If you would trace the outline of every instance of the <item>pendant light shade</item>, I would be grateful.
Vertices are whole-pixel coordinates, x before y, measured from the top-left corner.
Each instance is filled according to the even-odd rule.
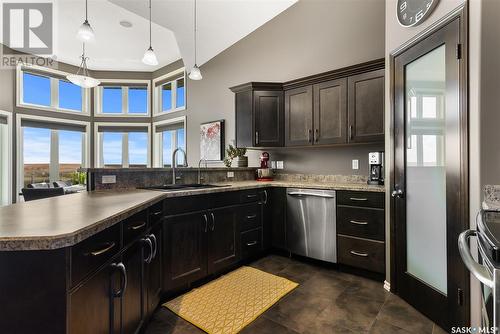
[[[142,62],[147,65],[154,66],[158,65],[158,61],[152,47],[152,31],[151,10],[151,0],[149,0],[149,48],[146,50],[142,59]]]
[[[66,76],[67,79],[74,84],[83,88],[92,88],[98,86],[101,82],[97,79],[93,78],[89,75],[86,61],[88,59],[85,55],[85,44],[83,44],[83,49],[81,57],[81,63],[79,68],[76,74],[71,74]]]
[[[192,80],[202,80],[202,75],[200,70],[197,64],[197,0],[194,0],[194,50],[195,62],[194,66],[191,70],[188,77]]]
[[[78,39],[83,42],[91,42],[95,40],[95,35],[94,31],[89,23],[87,15],[88,15],[88,7],[87,0],[85,2],[85,20],[78,30],[77,35]]]
[[[144,54],[142,61],[144,64],[153,66],[158,65],[158,61],[156,56],[151,46]]]
[[[202,80],[202,78],[203,78],[200,70],[198,66],[195,63],[195,65],[191,70],[189,74],[189,78],[192,80]]]

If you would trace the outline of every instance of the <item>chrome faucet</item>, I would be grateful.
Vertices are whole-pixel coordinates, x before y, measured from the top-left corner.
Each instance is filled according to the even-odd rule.
[[[176,177],[177,159],[177,155],[178,151],[181,151],[183,153],[184,163],[186,167],[187,165],[187,156],[185,151],[181,148],[177,148],[173,151],[172,156],[172,184],[176,184]]]
[[[202,183],[201,172],[201,165],[203,161],[206,169],[208,167],[207,164],[207,160],[203,158],[202,157],[199,161],[198,166],[198,184],[201,184]]]

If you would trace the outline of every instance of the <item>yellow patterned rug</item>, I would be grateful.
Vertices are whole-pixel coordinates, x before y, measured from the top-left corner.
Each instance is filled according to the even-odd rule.
[[[208,333],[213,334],[223,333],[228,334],[237,333],[254,320],[284,296],[299,285],[287,279],[250,267],[245,266],[174,299],[163,305],[184,319]]]

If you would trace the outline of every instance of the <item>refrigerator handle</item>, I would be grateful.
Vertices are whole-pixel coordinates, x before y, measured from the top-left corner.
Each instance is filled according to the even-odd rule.
[[[470,249],[468,243],[468,239],[473,236],[477,237],[477,231],[473,230],[466,230],[459,235],[458,242],[459,251],[462,259],[465,265],[470,272],[481,282],[491,288],[493,288],[494,284],[492,276],[485,266],[481,265],[474,260],[470,252]]]

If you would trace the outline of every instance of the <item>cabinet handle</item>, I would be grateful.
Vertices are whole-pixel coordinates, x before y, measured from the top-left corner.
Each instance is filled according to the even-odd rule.
[[[309,129],[308,132],[308,137],[309,135],[308,142],[311,143],[312,143],[312,129]]]
[[[137,225],[131,226],[127,229],[131,230],[135,230],[133,231],[141,229],[146,226],[146,222],[141,222],[141,223]]]
[[[121,275],[120,282],[121,280],[121,286],[119,290],[113,292],[113,297],[117,298],[122,297],[125,292],[127,288],[128,281],[127,278],[127,274],[125,265],[121,262],[119,263],[115,263],[111,264],[111,268],[112,267],[119,270]]]
[[[247,219],[251,220],[249,219],[255,219],[257,216],[257,214],[253,214],[251,215],[247,215],[246,218]]]
[[[255,133],[255,141],[256,145],[259,145],[259,133],[257,130]]]
[[[212,226],[211,231],[214,231],[215,229],[215,216],[213,212],[210,213],[212,220]]]
[[[148,245],[150,250],[148,256],[144,259],[143,259],[145,263],[151,263],[151,261],[153,257],[153,247],[151,239],[148,237],[149,238],[145,238],[141,239],[141,241]]]
[[[154,259],[156,257],[157,253],[158,244],[157,243],[157,239],[155,235],[153,234],[152,233],[149,237],[153,243],[154,249],[153,247],[153,252],[152,259]]]
[[[151,216],[156,217],[162,214],[162,213],[161,209],[160,211],[151,213]]]
[[[251,242],[246,243],[246,246],[253,246],[257,244],[259,242],[255,241],[251,241]]]
[[[362,253],[351,250],[350,253],[353,255],[361,257],[368,257],[368,254],[366,253]]]
[[[208,219],[206,214],[203,214],[203,217],[205,221],[205,225],[204,232],[206,233],[208,230]]]
[[[98,256],[103,254],[109,251],[115,246],[115,242],[108,242],[110,243],[106,243],[104,247],[100,249],[96,250],[90,251],[84,255],[91,256]]]
[[[349,133],[348,135],[350,140],[353,140],[353,127],[351,124],[348,129],[349,129]]]
[[[358,225],[368,225],[368,222],[364,221],[362,221],[350,220],[350,223]]]
[[[264,202],[262,203],[267,204],[268,199],[268,195],[267,190],[264,190]]]
[[[350,200],[355,201],[366,201],[369,199],[365,198],[361,198],[351,197]]]
[[[245,196],[248,198],[246,199],[250,199],[255,198],[258,196],[255,194],[249,194]]]
[[[315,141],[316,143],[319,142],[319,129],[316,128],[315,131]]]

